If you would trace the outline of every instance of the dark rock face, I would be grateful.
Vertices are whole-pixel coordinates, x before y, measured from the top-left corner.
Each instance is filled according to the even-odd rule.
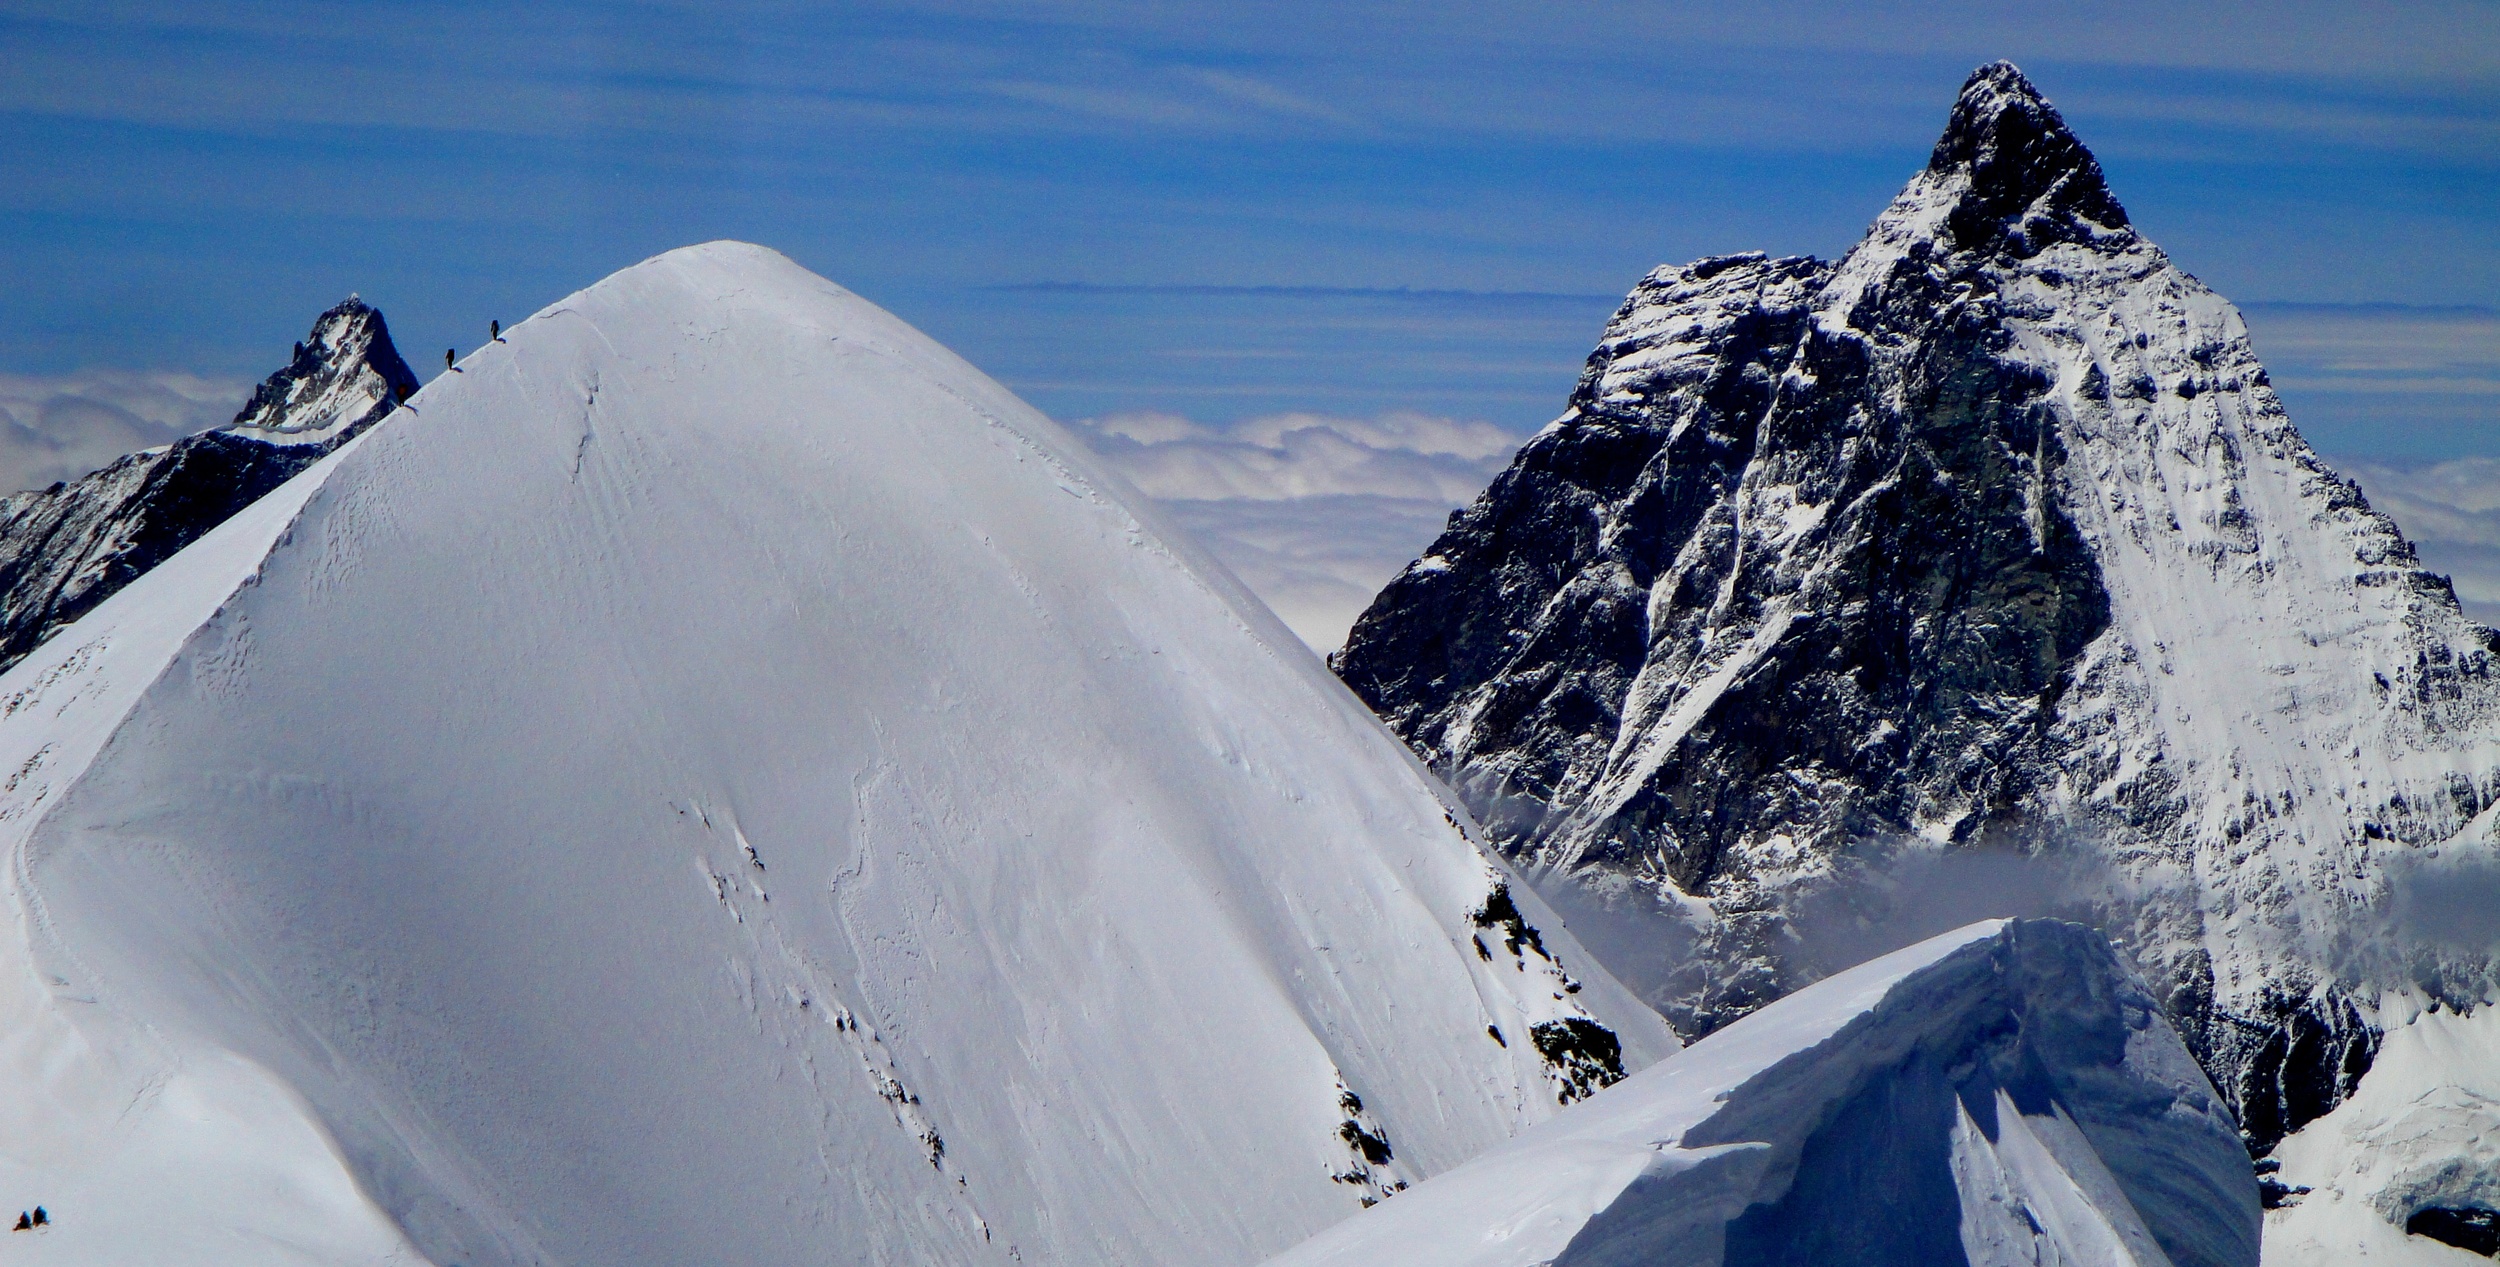
[[[2031,254],[2052,241],[2092,240],[2071,235],[2087,225],[2103,231],[2128,227],[2128,216],[2107,187],[2098,163],[2015,66],[2001,62],[1979,68],[1965,85],[1927,167],[1930,173],[1967,173],[1968,190],[1947,221],[1950,239],[1960,250]]]
[[[1575,796],[1574,780],[1603,760],[1619,728],[1622,699],[1649,654],[1648,592],[1684,543],[1725,518],[1725,501],[1753,456],[1756,425],[1826,266],[1808,259],[1768,260],[1758,254],[1712,259],[1651,275],[1629,299],[1582,376],[1565,419],[1530,442],[1475,506],[1460,514],[1424,561],[1392,580],[1359,623],[1335,667],[1408,740],[1427,752],[1456,748],[1453,725],[1465,724],[1473,808],[1505,839],[1532,831],[1549,808]]]
[[[2261,1149],[2341,1100],[2367,1068],[2377,1037],[2344,989],[2357,920],[2383,898],[2389,848],[2455,840],[2500,788],[2472,737],[2500,726],[2491,637],[2284,420],[2235,313],[2133,231],[2092,156],[2016,69],[1999,63],[1973,74],[1928,165],[1840,263],[1741,254],[1656,270],[1610,322],[1564,412],[1358,621],[1333,666],[1467,801],[1509,854],[1560,901],[1641,917],[1693,952],[1656,974],[1614,966],[1692,1038],[1802,985],[1800,904],[1838,882],[1853,847],[2088,855],[2097,884],[2066,904],[2124,936],[2180,1031]],[[2356,796],[2358,768],[2390,770]]]
[[[2405,1229],[2408,1234],[2426,1237],[2485,1257],[2500,1256],[2500,1213],[2485,1209],[2433,1207],[2419,1211],[2407,1219]]]
[[[298,344],[290,365],[266,379],[231,425],[162,448],[129,455],[79,480],[0,498],[0,671],[14,664],[58,630],[397,407],[419,384],[391,343],[381,313],[352,297],[317,320],[310,342]]]

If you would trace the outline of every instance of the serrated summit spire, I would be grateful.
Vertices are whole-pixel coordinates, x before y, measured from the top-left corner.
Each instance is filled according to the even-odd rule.
[[[2500,644],[2291,427],[2236,312],[2129,225],[2092,155],[2018,69],[1994,62],[1968,77],[1933,154],[1840,262],[1726,256],[1654,271],[1609,324],[1568,407],[1356,622],[1334,664],[1542,885],[1627,921],[1616,966],[1690,1036],[1708,1032],[1823,969],[1797,959],[1872,850],[2074,849],[2159,898],[2112,898],[2107,912],[2261,1152],[2348,1096],[2375,1047],[2345,921],[2383,901],[2407,849],[2500,848]],[[2460,958],[2435,969],[2480,990],[2500,962]],[[2368,968],[2413,989],[2412,967]]]
[[[421,385],[394,347],[381,312],[352,295],[317,318],[308,342],[297,342],[291,364],[268,377],[226,429],[273,444],[340,444],[387,413]]]
[[[420,385],[393,346],[381,312],[352,295],[317,318],[307,341],[295,343],[290,364],[269,376],[228,426],[124,457],[76,481],[0,497],[0,671],[132,581],[396,409]]]
[[[1931,155],[1927,172],[1940,178],[1959,174],[1968,180],[1969,192],[1946,223],[1958,245],[1966,249],[1992,248],[2019,226],[2018,255],[2042,243],[2042,227],[2061,224],[2070,231],[2047,233],[2051,239],[2071,239],[2074,219],[2084,220],[2104,231],[2128,226],[2128,214],[2109,191],[2097,160],[2069,129],[2059,112],[2011,62],[1997,61],[1976,68],[1963,86],[1945,129]]]

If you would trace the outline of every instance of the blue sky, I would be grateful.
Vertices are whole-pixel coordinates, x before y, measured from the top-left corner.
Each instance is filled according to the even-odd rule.
[[[512,320],[617,267],[685,242],[731,235],[769,243],[905,315],[1063,414],[1201,400],[1210,416],[1439,394],[1442,409],[1487,392],[1480,413],[1523,424],[1547,412],[1612,300],[1652,264],[1732,249],[1838,253],[1923,158],[1964,71],[1999,54],[2022,61],[2097,150],[2138,222],[2187,266],[2238,300],[2486,306],[2500,300],[2500,17],[2493,4],[2210,6],[1121,4],[1050,5],[122,4],[10,3],[0,15],[0,254],[0,369],[49,373],[103,363],[262,373],[319,308],[354,289],[384,305],[412,349],[474,343],[488,316]],[[999,290],[1039,282],[1127,286],[1278,286],[1541,292],[1583,302],[1351,299]],[[1293,329],[1310,320],[1343,327],[1313,350]],[[2066,21],[2009,20],[2007,8],[2056,8]]]
[[[1525,431],[1553,415],[1607,312],[1653,264],[1737,249],[1838,254],[1923,159],[1968,68],[2001,55],[2022,63],[2099,155],[2140,228],[2248,312],[2297,420],[2325,450],[2403,463],[2500,452],[2500,7],[2487,0],[2399,5],[1346,3],[840,4],[78,4],[5,1],[0,33],[0,373],[35,382],[107,369],[249,379],[273,369],[316,312],[352,289],[383,307],[419,369],[620,266],[687,242],[730,236],[771,244],[928,330],[1060,418],[1152,411],[1222,427],[1294,411],[1362,418],[1408,410]]]

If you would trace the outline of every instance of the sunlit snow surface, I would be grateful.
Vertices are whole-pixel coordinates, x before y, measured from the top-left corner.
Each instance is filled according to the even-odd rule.
[[[1251,1262],[1552,1115],[1560,1088],[1530,1029],[1589,1017],[1613,1028],[1633,1069],[1672,1050],[1672,1039],[1517,885],[1542,942],[1513,948],[1474,918],[1500,880],[1417,765],[1275,620],[1146,516],[1055,426],[891,316],[765,250],[721,243],[660,256],[554,305],[429,386],[408,408],[109,601],[0,680],[0,844],[15,932],[0,950],[0,1184],[57,1222],[8,1246],[29,1261],[195,1263]],[[1366,1161],[1348,1123],[1388,1140],[1394,1159]]]
[[[2389,1028],[2375,1061],[2352,1098],[2283,1142],[2276,1152],[2286,1187],[2311,1189],[2266,1216],[2265,1261],[2270,1267],[2333,1267],[2354,1262],[2426,1267],[2490,1262],[2487,1258],[2402,1230],[2408,1218],[2426,1208],[2500,1210],[2500,1008],[2485,1006],[2468,1015],[2430,1010]]]
[[[1902,1264],[2255,1264],[2258,1256],[2258,1194],[2233,1123],[2135,976],[2097,933],[2071,923],[1989,921],[1899,951],[1787,996],[1518,1139],[1273,1259],[1269,1267],[1586,1267],[1598,1264]]]

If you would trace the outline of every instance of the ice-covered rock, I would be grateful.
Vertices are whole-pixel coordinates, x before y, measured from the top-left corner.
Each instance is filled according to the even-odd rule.
[[[265,379],[226,431],[277,445],[308,445],[332,449],[382,417],[419,385],[390,340],[381,313],[353,295],[317,318],[307,340],[296,344],[291,364]]]
[[[0,1187],[53,1211],[46,1251],[85,1262],[583,1264],[1251,1262],[1483,1150],[1675,1047],[1672,1036],[1479,848],[1435,781],[1268,613],[1166,532],[1056,426],[904,323],[767,250],[724,242],[658,256],[543,310],[373,428],[98,607],[0,679],[0,892],[14,918],[0,947]]]
[[[1606,330],[1566,410],[1363,616],[1334,662],[1345,679],[1452,782],[1511,854],[1689,1039],[1815,979],[1803,913],[1903,857],[1952,850],[2062,858],[2075,909],[2121,932],[2177,1027],[2260,1148],[2336,1104],[2368,1065],[2374,1037],[2364,1006],[2385,985],[2466,1001],[2492,984],[2488,957],[2390,954],[2379,935],[2398,861],[2488,850],[2500,805],[2500,658],[2449,587],[2292,428],[2235,310],[2138,233],[2062,117],[2014,67],[1999,62],[1972,74],[1929,161],[1840,262],[1740,254],[1655,271]]]
[[[2259,1191],[2231,1119],[2136,975],[2092,929],[2053,921],[1989,921],[1923,942],[1793,993],[1480,1158],[1340,1225],[1270,1262],[1270,1267],[1661,1267],[1817,1263],[1877,1267],[2174,1264],[2178,1267],[2248,1267],[2258,1261]]]

